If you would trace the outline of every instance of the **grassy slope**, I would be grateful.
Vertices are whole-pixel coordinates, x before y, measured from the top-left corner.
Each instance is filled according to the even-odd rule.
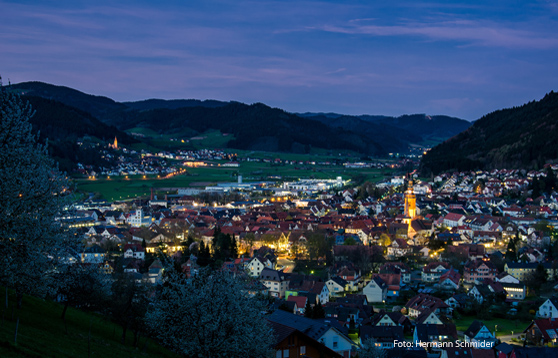
[[[69,308],[66,315],[67,323],[67,333],[63,322],[60,317],[62,310],[62,306],[56,303],[42,300],[31,297],[25,297],[22,310],[15,310],[15,319],[11,322],[12,305],[15,301],[13,295],[9,297],[10,305],[6,312],[4,299],[5,295],[4,288],[0,288],[1,306],[0,311],[5,318],[1,321],[0,328],[0,357],[50,357],[63,358],[88,357],[88,342],[89,328],[91,324],[91,342],[90,357],[116,358],[125,357],[151,358],[160,357],[178,357],[157,345],[149,339],[146,352],[130,347],[133,339],[132,333],[128,332],[126,345],[119,344],[122,332],[119,326],[105,320],[99,316]],[[16,322],[18,315],[20,319],[18,332],[17,345],[13,345]],[[142,349],[146,339],[141,338],[139,345]]]

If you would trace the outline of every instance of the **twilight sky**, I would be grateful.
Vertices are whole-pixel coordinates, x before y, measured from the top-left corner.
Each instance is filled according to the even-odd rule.
[[[542,98],[546,92],[558,90],[558,0],[517,1],[513,0],[428,2],[411,0],[377,1],[232,0],[118,1],[50,1],[0,1],[0,74],[6,82],[40,81],[72,87],[87,93],[106,96],[121,101],[155,98],[186,98],[232,100],[248,103],[261,102],[293,112],[335,112],[349,114],[371,114],[398,115],[413,113],[444,114],[474,120],[489,112]]]

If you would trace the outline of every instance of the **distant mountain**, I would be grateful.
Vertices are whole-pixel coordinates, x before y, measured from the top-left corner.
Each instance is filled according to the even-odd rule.
[[[370,122],[355,116],[346,116],[344,115],[335,116],[329,115],[322,115],[306,116],[307,119],[312,119],[338,131],[342,129],[351,131],[355,133],[359,133],[378,142],[386,152],[396,152],[406,150],[410,143],[418,143],[422,141],[422,137],[402,128],[398,128],[389,124]]]
[[[146,100],[132,102],[123,102],[128,108],[136,110],[143,111],[155,109],[176,109],[188,107],[201,107],[212,108],[221,107],[226,105],[231,102],[226,102],[214,100],[208,100],[184,99],[169,100],[155,99],[150,99]]]
[[[385,137],[385,142],[394,143],[396,148],[400,148],[404,143],[421,144],[425,144],[430,141],[438,143],[459,133],[467,129],[472,123],[465,120],[453,117],[438,115],[429,116],[424,114],[405,115],[398,117],[365,115],[355,116],[350,116],[333,113],[304,113],[300,115],[310,119],[314,119],[333,127],[340,127],[370,134],[380,133]]]
[[[251,105],[235,102],[224,102],[213,100],[168,100],[152,99],[141,101],[120,103],[106,97],[89,95],[64,86],[56,86],[39,82],[27,82],[11,85],[10,89],[23,94],[53,100],[90,114],[104,123],[122,130],[145,127],[160,134],[202,133],[208,130],[218,130],[224,133],[230,133],[235,136],[227,145],[232,148],[243,149],[307,153],[313,147],[335,150],[349,150],[372,156],[382,156],[390,152],[406,152],[411,144],[423,143],[430,140],[439,142],[467,127],[468,122],[453,118],[440,116],[428,117],[423,115],[405,116],[396,118],[381,116],[348,116],[331,113],[319,114],[294,114],[259,103]],[[444,118],[448,120],[448,124],[442,123]]]
[[[475,122],[469,129],[433,148],[423,157],[421,165],[423,173],[438,173],[442,171],[505,168],[533,168],[540,167],[549,161],[558,159],[558,147],[555,142],[558,137],[558,93],[551,92],[542,99],[524,104],[523,106],[500,110],[487,114]]]

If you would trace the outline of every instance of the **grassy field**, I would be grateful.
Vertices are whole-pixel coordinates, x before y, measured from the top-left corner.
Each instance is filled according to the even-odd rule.
[[[524,330],[532,321],[521,321],[512,317],[508,318],[494,318],[490,320],[481,320],[493,333],[497,325],[497,336],[506,335],[511,335],[513,330],[514,334]],[[477,317],[464,316],[460,319],[455,321],[456,327],[458,331],[466,331],[471,324]]]
[[[126,179],[125,177],[98,177],[94,180],[83,178],[75,180],[78,191],[96,194],[107,200],[117,200],[149,195],[151,188],[171,188],[195,186],[203,187],[225,182],[237,182],[237,175],[243,175],[243,182],[256,181],[263,181],[279,177],[284,180],[295,180],[299,178],[333,179],[340,175],[345,179],[353,179],[357,177],[376,182],[381,180],[392,171],[371,168],[357,169],[347,169],[341,166],[291,165],[273,166],[269,163],[259,162],[241,162],[238,168],[211,166],[186,169],[186,174],[164,179],[153,176],[130,176]]]
[[[6,311],[4,301],[5,293],[4,288],[0,288],[2,300],[2,322],[0,326],[0,357],[54,357],[58,358],[93,357],[113,358],[128,357],[143,357],[147,358],[164,357],[177,357],[176,355],[148,340],[146,351],[142,351],[146,338],[140,338],[139,348],[131,347],[133,333],[129,332],[124,346],[120,342],[122,331],[119,326],[105,320],[100,316],[89,314],[69,308],[66,315],[67,329],[60,317],[62,310],[62,306],[56,303],[29,297],[24,298],[22,310],[15,310],[15,320],[11,320],[12,305],[15,301],[14,297],[10,296],[10,306]],[[17,345],[14,344],[15,330],[17,317],[19,317],[19,324],[17,340]],[[91,327],[90,346],[89,343],[89,331]]]

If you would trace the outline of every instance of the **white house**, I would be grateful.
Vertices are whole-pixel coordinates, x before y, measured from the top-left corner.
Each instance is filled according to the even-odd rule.
[[[537,312],[537,316],[539,317],[548,318],[558,318],[558,298],[550,298],[545,301],[539,308]]]
[[[132,226],[133,227],[137,227],[148,226],[152,223],[152,219],[150,215],[144,215],[143,209],[139,208],[141,209],[137,209],[134,213],[129,215],[127,219],[128,224]]]
[[[249,275],[253,277],[259,277],[264,268],[266,267],[264,263],[262,262],[260,258],[256,257],[253,257],[249,263],[248,262],[247,268]]]
[[[268,268],[264,268],[260,274],[260,280],[269,290],[269,295],[281,298],[285,297],[285,292],[288,288],[289,284],[289,280],[288,275],[281,271],[273,270]]]
[[[496,344],[497,340],[494,334],[489,330],[485,324],[479,321],[475,320],[464,333],[464,341],[468,343],[472,343],[480,349],[490,349]]]
[[[348,285],[346,281],[339,277],[332,277],[331,279],[326,282],[326,284],[331,296],[337,296],[341,295],[345,292]]]
[[[132,258],[140,260],[144,260],[145,258],[145,250],[141,245],[137,244],[128,244],[124,246],[124,258]]]
[[[374,277],[363,289],[363,294],[366,295],[367,299],[369,303],[377,303],[384,302],[387,297],[387,284],[379,277]]]

